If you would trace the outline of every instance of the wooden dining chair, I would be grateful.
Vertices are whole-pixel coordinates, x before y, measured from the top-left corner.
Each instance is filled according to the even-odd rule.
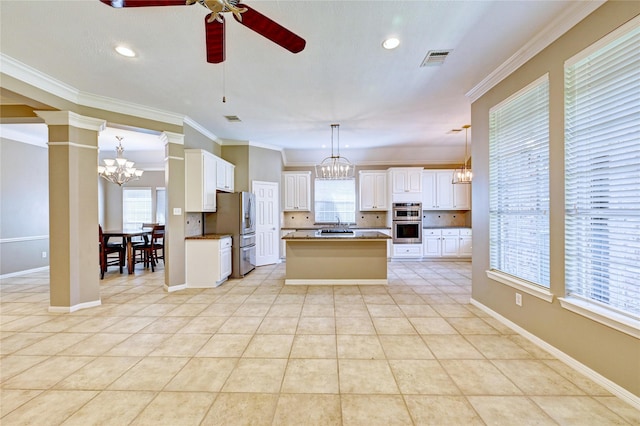
[[[155,272],[155,266],[160,259],[164,260],[164,225],[154,225],[150,235],[145,237],[145,242],[133,244],[133,257],[135,263],[143,263],[145,268],[150,266],[153,272]]]
[[[109,243],[104,237],[101,225],[99,225],[99,252],[100,274],[102,280],[106,271],[109,266],[119,266],[119,272],[122,273],[125,264],[126,250],[122,244],[118,243]]]

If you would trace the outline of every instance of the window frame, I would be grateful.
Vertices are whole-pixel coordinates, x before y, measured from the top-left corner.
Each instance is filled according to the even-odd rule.
[[[123,229],[127,229],[140,228],[143,223],[151,223],[154,221],[153,198],[153,187],[122,187],[122,223]],[[129,222],[127,219],[128,212],[127,211],[127,198],[125,194],[130,191],[144,191],[148,193],[148,217],[140,221]]]
[[[315,223],[326,224],[337,224],[336,216],[340,216],[340,222],[343,224],[354,224],[355,220],[357,196],[356,191],[355,179],[324,179],[316,178],[314,181],[314,217]],[[344,200],[339,202],[351,204],[352,210],[348,211],[331,211],[331,220],[326,217],[327,212],[321,208],[321,203],[329,202],[329,200],[322,200],[319,196],[323,191],[319,191],[318,184],[322,185],[324,183],[330,184],[343,183],[349,183],[351,194],[346,194],[352,196],[352,200]],[[323,217],[323,213],[326,215]]]

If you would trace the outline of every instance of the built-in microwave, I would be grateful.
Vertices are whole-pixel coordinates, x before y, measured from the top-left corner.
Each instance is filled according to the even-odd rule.
[[[421,221],[422,213],[422,204],[418,202],[411,203],[393,203],[392,215],[392,221]]]

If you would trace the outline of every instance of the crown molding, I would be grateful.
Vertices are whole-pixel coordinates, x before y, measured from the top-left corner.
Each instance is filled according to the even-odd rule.
[[[161,133],[159,137],[161,141],[164,145],[171,143],[180,145],[184,145],[184,136],[185,135],[172,132],[165,131]]]
[[[259,143],[250,141],[245,141],[225,139],[220,139],[219,142],[221,146],[247,146],[266,149],[276,151],[283,152],[284,148],[268,144]]]
[[[0,52],[0,72],[47,92],[66,100],[78,104],[78,99],[79,91],[71,86],[45,74]]]
[[[217,135],[214,134],[208,130],[188,116],[184,116],[183,120],[184,124],[188,125],[206,137],[214,141],[219,144],[221,143]]]
[[[218,137],[187,116],[117,99],[81,91],[17,60],[0,52],[0,72],[12,77],[46,92],[78,105],[105,110],[175,125],[182,126],[186,123],[204,135],[215,141]]]
[[[106,124],[106,120],[81,115],[71,111],[34,111],[38,116],[44,120],[47,125],[66,125],[78,128],[96,131],[99,132],[104,131]]]
[[[470,101],[474,102],[527,62],[529,60],[539,53],[598,8],[607,1],[605,0],[594,0],[590,1],[578,1],[574,2],[568,7],[526,44],[522,47],[513,55],[465,94]]]

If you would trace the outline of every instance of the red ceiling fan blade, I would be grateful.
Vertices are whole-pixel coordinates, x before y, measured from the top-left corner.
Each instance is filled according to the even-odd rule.
[[[207,55],[207,62],[212,63],[222,63],[225,59],[225,30],[224,17],[220,16],[222,23],[215,20],[209,24],[208,20],[208,15],[205,19],[206,45]]]
[[[305,49],[306,41],[294,33],[253,9],[244,4],[238,4],[237,8],[245,8],[248,10],[241,14],[242,22],[234,15],[234,17],[238,22],[277,44],[293,53],[297,53]]]
[[[101,2],[116,8],[125,7],[137,7],[160,6],[171,6],[186,5],[186,0],[100,0]]]

